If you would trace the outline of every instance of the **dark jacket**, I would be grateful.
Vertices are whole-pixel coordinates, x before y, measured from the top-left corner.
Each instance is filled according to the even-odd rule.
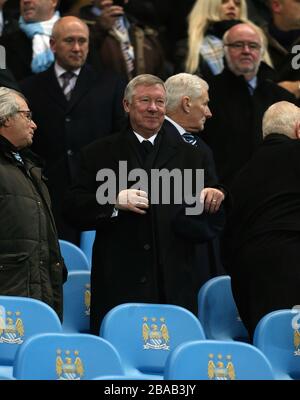
[[[28,78],[20,84],[22,91],[28,100],[38,127],[35,134],[32,150],[45,160],[45,173],[48,179],[48,185],[52,201],[54,214],[60,238],[76,242],[78,235],[67,226],[61,216],[61,200],[67,187],[73,183],[78,174],[79,152],[82,147],[99,138],[119,130],[124,118],[124,114],[122,106],[122,99],[124,87],[124,82],[115,74],[102,71],[99,76],[90,66],[84,65],[81,70],[69,102],[66,100],[55,74],[53,65],[46,71]]]
[[[112,31],[102,26],[101,20],[96,18],[90,11],[90,7],[88,6],[81,9],[80,17],[90,26],[90,49],[88,59],[89,63],[97,69],[105,67],[121,74],[129,80],[137,75],[147,73],[159,76],[163,79],[167,78],[167,74],[164,54],[158,38],[158,33],[152,28],[142,25],[134,18],[126,14],[126,16],[130,22],[129,31],[130,40],[134,50],[135,59],[134,64],[134,69],[130,77],[128,76],[125,61],[118,38],[114,35]]]
[[[273,72],[269,72],[269,68],[262,62],[260,68],[257,74],[257,86],[254,91],[253,95],[250,94],[247,82],[243,76],[236,76],[226,66],[222,73],[212,78],[209,82],[210,102],[209,106],[213,116],[211,119],[207,120],[202,136],[204,140],[212,149],[220,182],[229,186],[234,176],[243,166],[249,159],[262,140],[261,126],[263,114],[269,106],[276,102],[284,100],[291,102],[295,102],[295,97],[268,78]]]
[[[23,164],[15,159],[12,153],[15,149],[6,139],[0,136],[0,266],[0,295],[22,296],[34,298],[43,301],[52,307],[62,319],[62,289],[64,265],[60,252],[54,220],[51,212],[49,195],[43,177],[41,167],[37,161],[37,157],[30,151],[26,149],[20,152],[24,162]]]
[[[119,210],[118,217],[112,218],[113,204],[107,202],[100,206],[96,200],[96,194],[99,184],[95,178],[97,172],[106,168],[112,170],[116,175],[118,184],[120,175],[119,161],[127,161],[128,174],[133,168],[142,168],[139,150],[141,146],[132,131],[128,130],[119,134],[109,136],[90,145],[83,151],[82,169],[78,182],[70,191],[66,199],[65,212],[69,219],[81,229],[96,229],[96,237],[93,250],[92,275],[91,326],[93,333],[99,331],[99,322],[113,306],[126,302],[145,302],[178,304],[197,313],[197,296],[200,286],[199,273],[200,267],[194,265],[195,253],[195,242],[183,239],[181,235],[176,235],[171,224],[179,207],[174,202],[173,180],[170,186],[170,204],[153,204],[145,215]],[[171,170],[177,168],[183,173],[184,169],[194,171],[203,168],[203,163],[196,148],[184,142],[179,138],[162,130],[151,156],[151,168]],[[195,174],[191,182],[190,193],[195,189]],[[215,235],[223,225],[223,218],[219,223]],[[134,182],[127,184],[125,188],[132,186]],[[120,188],[116,187],[116,196]],[[110,182],[110,189],[114,185]]]

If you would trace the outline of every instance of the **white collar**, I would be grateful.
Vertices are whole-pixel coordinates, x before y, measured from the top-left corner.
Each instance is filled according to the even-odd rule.
[[[142,136],[136,132],[134,130],[133,132],[141,144],[144,140],[149,140],[152,144],[153,145],[154,145],[154,141],[158,133],[157,133],[153,135],[149,138],[147,139]]]
[[[57,78],[60,78],[63,73],[67,71],[67,70],[63,68],[56,62],[55,63],[54,67],[55,73]],[[76,77],[76,78],[78,77],[81,70],[81,68],[79,68],[77,69],[72,71]]]
[[[172,119],[166,115],[165,118],[167,120],[172,124],[175,126],[175,127],[179,132],[181,136],[185,133],[186,133],[186,130],[180,125]]]

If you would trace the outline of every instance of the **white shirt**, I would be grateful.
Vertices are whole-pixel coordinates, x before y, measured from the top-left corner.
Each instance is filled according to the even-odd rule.
[[[61,77],[67,70],[63,68],[55,62],[54,68],[57,79],[61,88],[63,87],[64,81],[62,77]],[[79,75],[81,68],[78,68],[78,69],[71,71],[75,74],[74,75],[70,80],[69,84],[66,89],[67,92],[72,91],[74,88],[76,84],[77,79]]]

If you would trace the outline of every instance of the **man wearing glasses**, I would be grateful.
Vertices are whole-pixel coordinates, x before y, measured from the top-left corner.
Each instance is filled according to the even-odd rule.
[[[62,287],[65,269],[64,263],[60,253],[55,224],[50,207],[50,200],[37,156],[28,149],[32,142],[35,131],[37,127],[23,95],[11,89],[0,87],[0,232],[0,295],[30,297],[43,301],[53,308],[62,319]]]
[[[222,183],[230,186],[235,175],[247,161],[262,140],[261,127],[262,117],[267,108],[275,102],[283,100],[294,102],[295,97],[272,81],[273,71],[262,59],[264,52],[264,45],[261,31],[250,23],[242,23],[234,26],[226,32],[223,38],[225,58],[225,67],[222,73],[209,80],[211,102],[209,106],[214,117],[207,121],[202,137],[209,145],[213,151],[218,174]]]

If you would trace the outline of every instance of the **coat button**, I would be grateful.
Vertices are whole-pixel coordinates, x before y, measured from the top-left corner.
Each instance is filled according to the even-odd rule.
[[[40,261],[40,265],[43,265],[45,263],[42,261]]]
[[[71,156],[74,154],[72,150],[70,149],[68,149],[67,152],[68,155]]]
[[[55,265],[56,265],[57,268],[58,266],[59,268],[60,264],[58,261]]]
[[[148,244],[146,244],[142,247],[146,250],[150,250],[151,246]]]
[[[65,120],[65,122],[70,122],[71,120],[71,118],[70,117],[66,117]]]
[[[4,268],[4,266],[2,265],[0,265],[0,270]]]
[[[143,277],[140,278],[140,283],[143,283],[141,284],[146,283],[147,279],[144,275]]]

